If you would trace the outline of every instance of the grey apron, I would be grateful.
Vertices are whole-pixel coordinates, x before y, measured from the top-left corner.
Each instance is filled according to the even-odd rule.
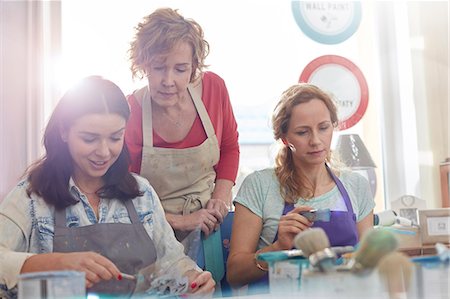
[[[127,209],[131,223],[99,223],[91,225],[79,227],[66,227],[66,209],[55,210],[55,226],[53,246],[53,252],[61,252],[65,253],[72,252],[94,251],[110,259],[118,268],[121,272],[129,274],[135,274],[141,269],[154,263],[157,259],[155,247],[153,241],[148,235],[143,225],[140,221],[135,208],[131,200],[126,200],[124,203]],[[135,288],[135,281],[125,279],[121,281],[113,279],[112,280],[99,282],[87,291],[91,293],[131,295]]]

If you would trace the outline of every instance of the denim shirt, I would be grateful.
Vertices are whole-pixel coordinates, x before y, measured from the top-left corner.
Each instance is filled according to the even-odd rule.
[[[26,192],[28,181],[24,179],[11,191],[0,205],[0,298],[9,297],[15,294],[19,274],[25,260],[31,255],[41,253],[51,253],[53,249],[54,225],[54,207],[49,205],[40,197],[33,193],[29,198]],[[140,219],[144,226],[147,233],[154,242],[157,252],[158,262],[164,270],[170,267],[173,272],[174,266],[181,273],[194,269],[200,271],[195,262],[185,255],[183,245],[176,240],[173,230],[165,218],[165,214],[157,194],[146,179],[133,173],[137,181],[140,189],[145,194],[132,200]],[[126,207],[119,199],[100,199],[98,220],[85,195],[74,184],[70,178],[69,186],[71,194],[80,201],[66,209],[66,223],[68,227],[74,227],[90,225],[98,223],[131,223]]]

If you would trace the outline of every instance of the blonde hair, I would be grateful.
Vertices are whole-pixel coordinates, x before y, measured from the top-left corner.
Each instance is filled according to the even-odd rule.
[[[204,34],[200,25],[192,19],[186,19],[175,10],[170,8],[161,8],[156,10],[151,14],[147,16],[135,27],[136,33],[129,50],[129,58],[131,62],[131,70],[133,78],[138,78],[143,79],[146,75],[146,69],[156,55],[160,55],[169,52],[178,42],[186,42],[191,45],[193,51],[192,64],[193,64],[190,82],[195,81],[207,66],[204,62],[209,52],[209,44],[204,38]]]
[[[338,124],[338,118],[336,105],[330,96],[315,85],[304,83],[298,83],[293,85],[283,92],[280,100],[274,110],[272,117],[272,126],[275,140],[280,140],[284,138],[288,132],[289,124],[294,107],[300,104],[309,102],[314,99],[321,100],[329,110],[332,124],[335,129]],[[293,203],[300,197],[307,199],[313,197],[314,193],[314,186],[308,181],[306,177],[301,171],[297,171],[294,165],[292,153],[286,146],[281,146],[275,158],[275,172],[280,184],[280,191],[283,198],[286,202]],[[331,154],[326,160],[331,163]]]

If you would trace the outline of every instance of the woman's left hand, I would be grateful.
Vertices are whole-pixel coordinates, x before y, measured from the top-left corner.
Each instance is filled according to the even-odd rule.
[[[195,298],[212,298],[212,294],[214,293],[215,289],[215,282],[212,277],[211,273],[207,271],[199,272],[195,270],[190,270],[185,273],[189,280],[189,290],[186,295],[190,294],[195,295]]]
[[[206,209],[215,211],[217,212],[213,214],[218,216],[216,216],[216,217],[219,223],[222,223],[224,218],[228,214],[229,210],[229,208],[223,200],[215,198],[212,198],[207,202]]]

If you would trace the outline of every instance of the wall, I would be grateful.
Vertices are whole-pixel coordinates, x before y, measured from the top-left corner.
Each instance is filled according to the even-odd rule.
[[[27,158],[28,154],[27,135],[27,99],[28,95],[27,84],[27,75],[28,69],[32,67],[28,58],[28,48],[29,44],[28,33],[28,6],[26,2],[2,2],[0,11],[1,49],[1,67],[0,94],[1,98],[0,105],[0,138],[1,136],[0,151],[0,198],[3,198],[6,193],[16,182],[25,169],[28,163]]]
[[[439,162],[443,161],[448,154],[449,127],[448,118],[449,105],[448,80],[449,67],[448,62],[448,1],[414,2],[398,2],[384,1],[376,3],[379,52],[379,61],[381,73],[381,94],[382,104],[381,115],[382,137],[385,191],[387,204],[403,195],[414,195],[427,201],[428,208],[436,208],[441,206],[439,179]],[[408,24],[401,21],[408,18]]]
[[[423,3],[414,2],[409,5],[409,14],[415,21],[410,23],[411,38],[419,44],[411,50],[414,86],[414,96],[417,114],[417,128],[419,159],[420,180],[418,184],[422,197],[433,207],[441,207],[440,194],[439,163],[450,157],[449,138],[450,123],[449,78],[449,24],[448,20],[449,4],[444,2]],[[435,22],[430,22],[431,18]]]
[[[342,132],[360,134],[377,164],[378,188],[376,209],[383,209],[385,199],[388,203],[404,194],[412,194],[426,199],[431,207],[439,206],[438,164],[449,156],[448,51],[448,1],[363,1],[363,18],[357,32],[344,43],[328,46],[313,41],[304,35],[295,23],[290,8],[291,1],[157,1],[63,1],[1,1],[0,28],[1,32],[0,129],[0,200],[23,172],[26,166],[42,152],[40,142],[43,125],[61,90],[65,90],[73,81],[90,74],[101,74],[115,81],[128,93],[143,83],[131,81],[126,53],[134,27],[143,16],[157,7],[169,5],[180,9],[182,13],[197,20],[204,27],[207,40],[211,42],[211,52],[207,62],[211,65],[210,69],[220,74],[227,83],[243,136],[256,136],[267,148],[261,150],[260,163],[252,157],[248,164],[253,168],[271,164],[271,132],[268,124],[269,114],[280,93],[290,84],[296,82],[306,64],[320,55],[333,54],[349,57],[362,70],[369,85],[369,105],[362,121],[350,130]],[[62,59],[56,64],[51,56],[58,52],[59,30],[64,32],[62,43]],[[258,119],[249,120],[247,111],[252,111]],[[63,20],[55,11],[62,8]],[[261,129],[261,134],[255,134],[255,129]]]
[[[29,164],[42,155],[41,138],[45,120],[44,115],[45,103],[55,97],[54,74],[51,57],[60,50],[60,2],[54,1],[0,1],[0,141],[0,201],[19,180]]]

